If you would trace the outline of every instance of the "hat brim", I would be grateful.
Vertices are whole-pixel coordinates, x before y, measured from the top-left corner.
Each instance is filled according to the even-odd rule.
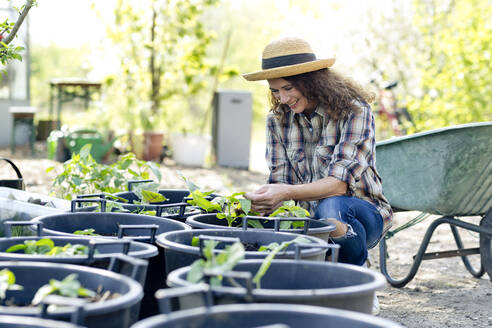
[[[335,58],[330,58],[328,59],[323,59],[297,64],[273,68],[249,73],[243,74],[242,75],[246,80],[251,81],[265,80],[270,79],[279,78],[287,76],[291,76],[314,71],[322,69],[331,67],[335,62]]]

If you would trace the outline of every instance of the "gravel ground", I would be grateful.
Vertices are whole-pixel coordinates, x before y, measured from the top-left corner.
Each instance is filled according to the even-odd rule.
[[[458,257],[423,262],[415,278],[403,288],[395,288],[388,285],[382,290],[377,292],[381,308],[380,317],[389,319],[408,327],[428,328],[433,327],[492,327],[492,284],[487,274],[478,279],[472,277]],[[165,161],[161,167],[163,179],[161,184],[163,188],[185,188],[184,184],[178,176],[179,171],[199,186],[212,189],[221,194],[228,194],[232,192],[254,190],[266,181],[265,171],[257,172],[224,168],[189,168],[178,166],[170,161]],[[31,157],[27,149],[21,148],[13,155],[6,149],[0,149],[0,156],[13,159],[23,174],[27,191],[47,194],[55,172],[45,173],[47,167],[62,165],[57,162],[45,159],[45,153],[42,145],[38,144],[35,158]],[[406,275],[412,262],[412,257],[416,252],[428,226],[436,217],[432,216],[414,227],[404,230],[388,241],[388,265],[390,274],[397,277]],[[427,251],[442,251],[456,248],[448,226],[441,226],[436,230]],[[478,235],[467,231],[462,231],[461,234],[466,247],[478,247]],[[419,213],[415,212],[403,212],[395,214],[394,227],[398,226]],[[379,271],[379,249],[376,247],[370,251],[372,269]],[[6,164],[0,163],[0,179],[12,177],[12,173]],[[476,267],[481,263],[478,255],[474,255],[469,258]],[[462,218],[468,222],[479,223],[479,217]]]

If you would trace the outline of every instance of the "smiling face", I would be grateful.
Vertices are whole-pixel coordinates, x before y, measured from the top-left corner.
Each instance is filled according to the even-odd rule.
[[[277,78],[268,80],[269,86],[273,96],[282,104],[288,105],[293,112],[298,113],[311,113],[315,108],[315,104],[309,102],[307,98],[302,95],[300,91],[295,88],[290,82],[281,78]]]

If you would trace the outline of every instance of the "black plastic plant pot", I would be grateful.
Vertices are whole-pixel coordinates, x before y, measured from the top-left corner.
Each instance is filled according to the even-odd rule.
[[[116,297],[95,303],[86,303],[83,307],[83,325],[92,328],[117,328],[128,327],[136,321],[143,293],[141,285],[132,278],[106,270],[69,264],[34,262],[18,262],[6,261],[0,263],[0,270],[5,269],[12,271],[16,278],[16,283],[24,287],[19,291],[6,291],[6,299],[10,306],[0,305],[0,315],[41,316],[42,310],[38,307],[29,306],[37,290],[42,286],[49,283],[50,279],[62,280],[70,274],[76,274],[78,280],[84,287],[95,291],[100,288],[113,294],[120,294]],[[73,307],[57,307],[56,311],[47,313],[48,318],[56,320],[70,321],[73,311]]]
[[[114,195],[128,201],[116,200],[127,211],[131,213],[138,213],[144,211],[156,211],[156,216],[168,218],[184,222],[187,217],[200,214],[202,212],[199,208],[192,206],[185,201],[189,194],[188,190],[170,190],[159,190],[159,193],[167,198],[167,200],[163,202],[157,202],[149,204],[137,204],[140,200],[136,194],[133,191],[116,193]],[[88,202],[94,201],[100,199],[111,200],[111,198],[103,193],[97,194],[81,195],[77,196],[77,202],[83,199]],[[95,211],[98,207],[93,206],[87,207],[78,208],[77,211]],[[113,208],[113,212],[117,210],[117,208]]]
[[[205,236],[209,239],[226,239],[230,242],[238,241],[255,246],[267,245],[274,242],[280,243],[293,240],[300,236],[296,234],[280,232],[256,230],[220,229],[197,229],[189,231],[177,231],[165,233],[158,236],[156,240],[158,246],[164,250],[166,261],[166,272],[168,273],[178,268],[190,265],[196,260],[200,258],[201,254],[199,246],[192,246],[192,239],[195,237]],[[325,261],[327,243],[319,238],[309,236],[305,236],[310,242],[311,248],[303,248],[299,250],[299,256],[305,260],[321,261]],[[296,257],[296,251],[294,245],[290,245],[286,250],[278,253],[276,258],[293,259]],[[246,247],[245,256],[246,259],[264,259],[268,254],[267,252],[249,251]],[[220,243],[216,248],[218,251],[225,246],[225,243]]]
[[[193,228],[196,229],[239,229],[258,230],[248,227],[247,221],[252,220],[256,220],[262,223],[266,230],[271,230],[294,233],[306,233],[311,236],[317,237],[326,241],[328,240],[330,233],[336,228],[335,225],[327,221],[304,218],[281,218],[259,217],[250,216],[238,219],[237,223],[230,227],[226,219],[218,219],[215,213],[210,213],[208,214],[201,214],[188,217],[185,222]],[[307,229],[280,229],[278,224],[282,221],[305,221],[305,225]]]
[[[402,328],[404,327],[389,320],[357,312],[306,305],[293,305],[265,303],[261,304],[253,303],[251,304],[242,304],[220,305],[173,312],[169,314],[163,314],[137,322],[130,328],[175,328],[188,327],[199,328],[222,327],[276,327],[303,328],[307,327],[314,328],[337,328],[341,327],[360,328]]]
[[[48,262],[74,264],[96,267],[107,268],[111,258],[117,254],[122,253],[137,258],[148,260],[158,254],[158,248],[152,244],[139,242],[123,239],[113,239],[78,237],[60,236],[40,237],[29,236],[25,237],[0,238],[0,260],[34,261],[39,262]],[[22,250],[14,252],[5,252],[10,247],[19,244],[23,244],[27,241],[37,241],[43,238],[48,238],[52,240],[55,246],[63,247],[68,244],[80,244],[88,247],[88,255],[49,255],[27,254]],[[20,222],[8,221],[4,223],[7,235],[10,235],[11,226],[33,224],[29,221]],[[144,280],[140,283],[144,284]]]
[[[80,236],[72,233],[77,230],[95,229],[95,233],[102,235],[96,237],[113,238],[123,237],[126,239],[135,240],[155,244],[155,235],[172,231],[191,230],[191,227],[184,223],[175,220],[146,215],[123,213],[76,212],[42,216],[30,221],[34,223],[42,223],[42,229],[43,235],[52,236]],[[144,286],[145,296],[142,302],[141,317],[146,317],[158,313],[157,303],[154,297],[155,291],[166,286],[166,276],[163,271],[166,262],[163,250],[159,249],[159,254],[149,259],[149,263],[146,282]]]
[[[81,326],[65,322],[53,320],[36,318],[30,317],[21,316],[5,315],[0,315],[0,328],[81,328]]]
[[[262,260],[245,260],[238,263],[231,274],[244,288],[232,287],[225,278],[221,287],[211,287],[215,297],[219,304],[224,304],[248,302],[265,303],[284,303],[313,305],[354,311],[371,314],[375,291],[384,288],[386,280],[383,275],[375,271],[355,265],[327,262],[280,260],[273,260],[265,275],[261,278],[261,288],[254,288],[251,280],[262,264]],[[168,276],[168,285],[174,287],[192,286],[186,279],[190,266],[172,271]]]

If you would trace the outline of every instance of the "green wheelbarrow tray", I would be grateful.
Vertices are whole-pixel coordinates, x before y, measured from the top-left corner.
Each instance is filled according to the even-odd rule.
[[[95,130],[87,129],[83,129],[72,131],[66,138],[66,145],[71,153],[79,153],[82,147],[87,144],[92,144],[91,151],[91,156],[99,163],[103,158],[113,146],[114,142],[116,141],[117,137],[112,138],[108,141],[104,141],[104,139],[101,133]]]
[[[480,278],[486,271],[492,280],[492,121],[474,123],[452,126],[382,141],[376,144],[377,160],[377,169],[381,177],[385,196],[395,211],[419,211],[423,213],[418,217],[391,231],[380,242],[380,268],[390,284],[395,287],[403,287],[415,276],[422,260],[438,259],[448,257],[460,256],[466,268],[474,277]],[[409,273],[401,279],[392,278],[386,269],[387,251],[386,240],[396,233],[418,222],[425,217],[425,213],[439,215],[428,227],[415,256]],[[435,230],[440,224],[449,224],[458,249],[426,253],[426,249]],[[480,234],[479,247],[465,249],[459,233],[458,227]],[[466,256],[480,253],[481,263],[479,270],[473,267]],[[463,216],[481,216],[481,224],[477,225],[458,219]]]
[[[427,213],[440,215],[471,216],[485,214],[492,206],[492,122],[480,122],[453,126],[386,140],[376,144],[377,162],[377,169],[382,179],[384,193],[392,207],[398,210],[415,210]]]

